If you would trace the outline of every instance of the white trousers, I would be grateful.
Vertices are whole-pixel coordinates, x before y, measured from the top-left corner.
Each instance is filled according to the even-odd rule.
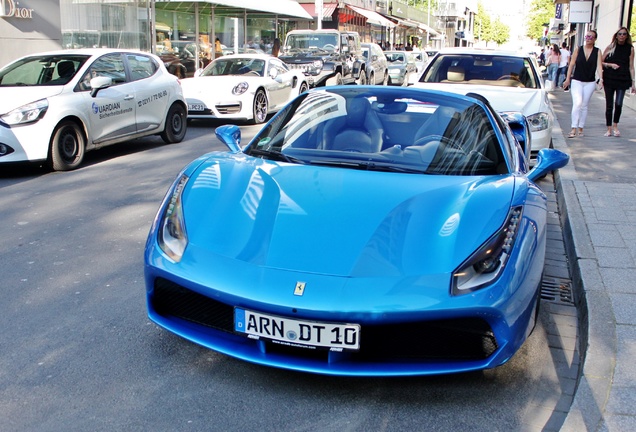
[[[576,80],[571,80],[570,91],[572,97],[571,126],[573,128],[584,128],[584,127],[588,112],[588,104],[596,88],[596,82],[583,82]]]

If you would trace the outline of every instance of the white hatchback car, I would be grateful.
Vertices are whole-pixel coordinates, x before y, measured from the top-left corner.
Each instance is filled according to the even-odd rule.
[[[178,78],[168,73],[160,58],[148,53],[126,50],[98,49],[82,49],[41,53],[20,58],[0,69],[0,163],[32,161],[47,161],[53,170],[72,170],[81,164],[86,151],[108,145],[158,133],[167,144],[183,141],[187,126],[187,107]]]
[[[528,121],[531,134],[531,154],[534,155],[542,148],[550,147],[555,115],[541,75],[536,66],[536,62],[527,53],[467,48],[449,48],[440,51],[429,63],[415,87],[431,88],[463,94],[472,93],[480,94],[488,100],[494,109],[503,114],[514,112],[522,113]]]

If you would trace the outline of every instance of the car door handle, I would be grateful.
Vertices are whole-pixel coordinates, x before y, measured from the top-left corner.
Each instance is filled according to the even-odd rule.
[[[134,95],[126,95],[128,96],[124,97],[124,100],[130,100],[134,98]]]

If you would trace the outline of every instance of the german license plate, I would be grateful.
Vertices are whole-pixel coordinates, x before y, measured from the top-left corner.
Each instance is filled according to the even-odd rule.
[[[204,111],[205,109],[205,105],[203,104],[188,104],[188,111]]]
[[[235,308],[235,331],[242,333],[251,338],[258,339],[263,338],[279,344],[307,348],[315,348],[329,349],[333,351],[354,351],[360,349],[360,325],[306,321],[274,316],[237,308]]]

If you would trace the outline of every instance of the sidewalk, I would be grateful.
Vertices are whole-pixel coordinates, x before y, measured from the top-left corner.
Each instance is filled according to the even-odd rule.
[[[575,297],[579,312],[582,347],[585,359],[574,401],[562,429],[567,432],[596,431],[636,431],[636,110],[624,107],[619,126],[622,137],[605,137],[605,99],[602,91],[596,91],[591,100],[583,137],[565,138],[570,130],[571,94],[558,89],[550,94],[558,120],[553,133],[553,146],[571,155],[570,163],[554,175],[574,284],[576,288]]]

